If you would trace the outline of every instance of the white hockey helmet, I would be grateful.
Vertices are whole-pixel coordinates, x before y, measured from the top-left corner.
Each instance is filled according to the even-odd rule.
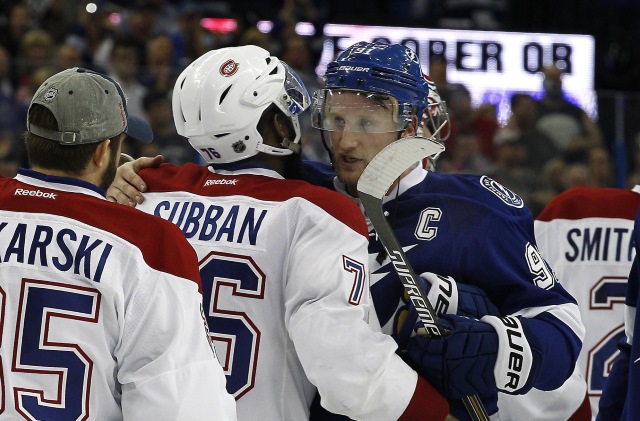
[[[188,138],[190,143],[208,163],[231,163],[251,157],[261,152],[273,155],[288,155],[300,148],[298,144],[301,134],[298,116],[309,106],[310,98],[298,75],[285,63],[262,48],[251,45],[223,48],[210,51],[198,58],[181,73],[177,80],[173,91],[172,104],[174,121],[179,134]],[[292,122],[295,132],[295,139],[283,141],[282,148],[266,145],[257,129],[257,125],[263,113],[271,104],[275,104]]]

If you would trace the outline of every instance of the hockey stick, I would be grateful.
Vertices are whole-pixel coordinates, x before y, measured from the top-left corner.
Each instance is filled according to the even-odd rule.
[[[422,322],[428,335],[438,337],[443,336],[445,332],[440,323],[437,315],[427,298],[427,295],[419,282],[417,277],[383,212],[382,199],[395,181],[413,164],[423,159],[443,151],[444,146],[431,138],[417,137],[408,137],[394,142],[382,149],[367,166],[360,177],[357,187],[358,193],[365,210],[392,262],[393,266],[402,282],[404,287]],[[488,421],[489,417],[481,401],[477,395],[462,398],[467,411],[474,421]]]

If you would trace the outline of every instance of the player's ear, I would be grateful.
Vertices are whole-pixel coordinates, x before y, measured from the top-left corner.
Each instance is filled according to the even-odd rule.
[[[286,122],[284,120],[284,116],[278,113],[275,113],[273,119],[274,127],[275,131],[277,134],[279,139],[283,139],[289,136]]]
[[[96,167],[100,168],[108,163],[109,150],[109,146],[111,142],[111,139],[106,139],[101,142],[98,145],[92,156],[92,161]]]
[[[414,115],[413,117],[412,115],[412,120],[407,126],[403,132],[401,136],[402,137],[416,136],[416,130],[418,126],[418,117]]]

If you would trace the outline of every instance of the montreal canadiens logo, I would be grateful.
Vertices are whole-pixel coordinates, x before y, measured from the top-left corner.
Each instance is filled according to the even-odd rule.
[[[236,73],[239,67],[238,63],[231,59],[221,65],[220,70],[220,74],[226,77],[231,76]]]
[[[54,87],[50,87],[45,93],[43,97],[44,100],[47,101],[51,101],[56,97],[58,93],[58,89]]]
[[[524,204],[523,200],[516,194],[510,190],[494,180],[486,176],[482,176],[480,180],[481,185],[502,200],[506,204],[513,207],[518,208],[522,208]]]

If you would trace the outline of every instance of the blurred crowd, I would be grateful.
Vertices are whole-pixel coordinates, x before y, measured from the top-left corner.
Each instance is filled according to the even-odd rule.
[[[193,150],[176,132],[171,115],[171,89],[176,78],[186,65],[208,50],[227,46],[250,44],[259,45],[285,61],[299,73],[311,93],[323,83],[316,75],[315,68],[322,44],[320,36],[299,36],[294,29],[297,22],[308,21],[318,25],[330,15],[311,0],[283,0],[280,10],[273,11],[273,26],[268,33],[261,32],[247,14],[235,20],[236,26],[232,31],[215,31],[201,25],[204,17],[234,13],[232,9],[216,10],[228,3],[174,2],[163,0],[137,0],[120,7],[117,3],[96,2],[97,10],[87,10],[86,3],[73,0],[51,0],[44,2],[3,2],[0,24],[0,175],[13,176],[19,166],[27,166],[22,137],[28,104],[35,90],[46,78],[63,69],[78,66],[106,73],[120,83],[128,99],[129,112],[147,119],[154,132],[155,142],[141,146],[127,142],[127,152],[134,156],[152,156],[161,152],[168,161],[179,164],[197,160]],[[522,92],[511,97],[511,115],[505,125],[499,124],[493,104],[474,105],[465,85],[447,81],[447,63],[433,58],[427,70],[447,104],[452,124],[445,154],[438,160],[437,171],[486,174],[520,194],[535,214],[553,197],[563,190],[575,185],[614,186],[613,162],[597,122],[592,121],[582,109],[566,101],[562,93],[562,71],[554,67],[545,68],[543,86],[545,94],[540,100]],[[302,151],[311,159],[328,160],[319,135],[306,120]],[[496,19],[486,14],[472,15],[492,29]],[[637,174],[633,171],[629,183],[640,182],[640,154]],[[426,17],[430,10],[421,10]],[[414,6],[421,3],[408,1]]]

